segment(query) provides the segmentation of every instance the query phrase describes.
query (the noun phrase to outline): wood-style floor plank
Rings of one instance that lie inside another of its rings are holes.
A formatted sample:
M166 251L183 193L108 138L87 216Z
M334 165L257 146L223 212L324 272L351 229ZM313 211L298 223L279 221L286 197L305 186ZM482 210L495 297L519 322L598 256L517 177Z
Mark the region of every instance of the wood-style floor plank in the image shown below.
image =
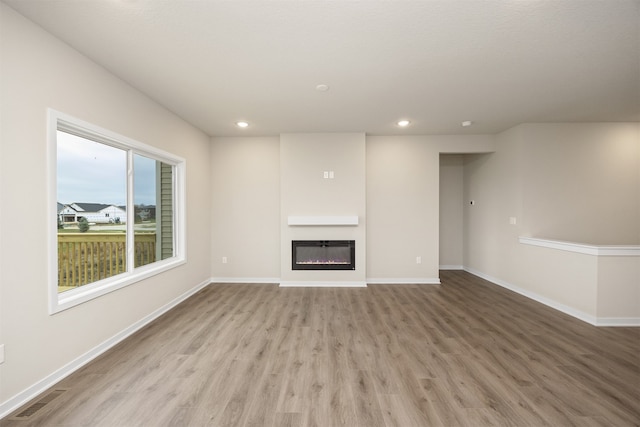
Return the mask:
M235 284L212 284L55 386L64 391L29 418L19 420L11 416L0 421L1 427L66 426L370 426L640 426L640 328L597 328L461 271L442 271L442 285L371 285L367 288L280 288L275 285Z

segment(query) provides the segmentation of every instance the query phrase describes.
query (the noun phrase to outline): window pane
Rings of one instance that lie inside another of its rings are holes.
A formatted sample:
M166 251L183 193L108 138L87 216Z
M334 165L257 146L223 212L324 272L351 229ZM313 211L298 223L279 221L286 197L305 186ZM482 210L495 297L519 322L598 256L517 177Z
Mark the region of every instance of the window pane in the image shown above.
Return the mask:
M136 154L134 158L134 184L135 230L134 238L135 244L135 268L145 265L174 256L173 233L173 191L172 166L144 156Z
M57 131L57 142L58 260L58 292L62 292L122 273L126 270L126 151L61 131Z

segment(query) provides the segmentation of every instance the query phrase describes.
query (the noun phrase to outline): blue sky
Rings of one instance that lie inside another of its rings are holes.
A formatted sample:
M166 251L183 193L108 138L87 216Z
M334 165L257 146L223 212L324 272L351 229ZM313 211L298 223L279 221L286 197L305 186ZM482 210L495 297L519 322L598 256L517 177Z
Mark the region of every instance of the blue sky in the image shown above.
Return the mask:
M75 202L112 204L120 206L126 203L126 151L62 132L58 132L57 145L57 201L63 204L69 204ZM137 154L134 158L134 204L155 205L156 192L155 187L155 161Z

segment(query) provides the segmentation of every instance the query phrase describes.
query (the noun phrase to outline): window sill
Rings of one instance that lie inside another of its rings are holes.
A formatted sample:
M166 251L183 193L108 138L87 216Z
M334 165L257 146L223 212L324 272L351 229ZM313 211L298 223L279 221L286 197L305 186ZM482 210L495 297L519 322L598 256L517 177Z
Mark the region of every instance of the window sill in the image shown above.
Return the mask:
M125 273L63 292L51 296L49 314L52 315L89 301L132 284L154 276L177 267L186 263L186 258L174 258L169 259L145 266L136 268L132 273Z

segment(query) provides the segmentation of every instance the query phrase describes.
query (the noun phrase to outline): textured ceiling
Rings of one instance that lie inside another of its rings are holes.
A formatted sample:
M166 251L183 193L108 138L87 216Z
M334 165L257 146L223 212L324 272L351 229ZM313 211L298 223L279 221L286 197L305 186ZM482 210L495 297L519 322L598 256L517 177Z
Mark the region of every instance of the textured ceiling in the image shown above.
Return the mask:
M292 132L365 132L371 134L432 134L495 133L524 122L640 121L640 2L636 0L569 0L323 1L33 0L3 0L4 2L153 99L212 136L269 135ZM400 130L394 123L401 118L411 119L411 126ZM242 119L252 124L248 129L238 130L233 123ZM317 84L329 84L329 91L316 91ZM461 128L460 121L473 120L474 126Z

